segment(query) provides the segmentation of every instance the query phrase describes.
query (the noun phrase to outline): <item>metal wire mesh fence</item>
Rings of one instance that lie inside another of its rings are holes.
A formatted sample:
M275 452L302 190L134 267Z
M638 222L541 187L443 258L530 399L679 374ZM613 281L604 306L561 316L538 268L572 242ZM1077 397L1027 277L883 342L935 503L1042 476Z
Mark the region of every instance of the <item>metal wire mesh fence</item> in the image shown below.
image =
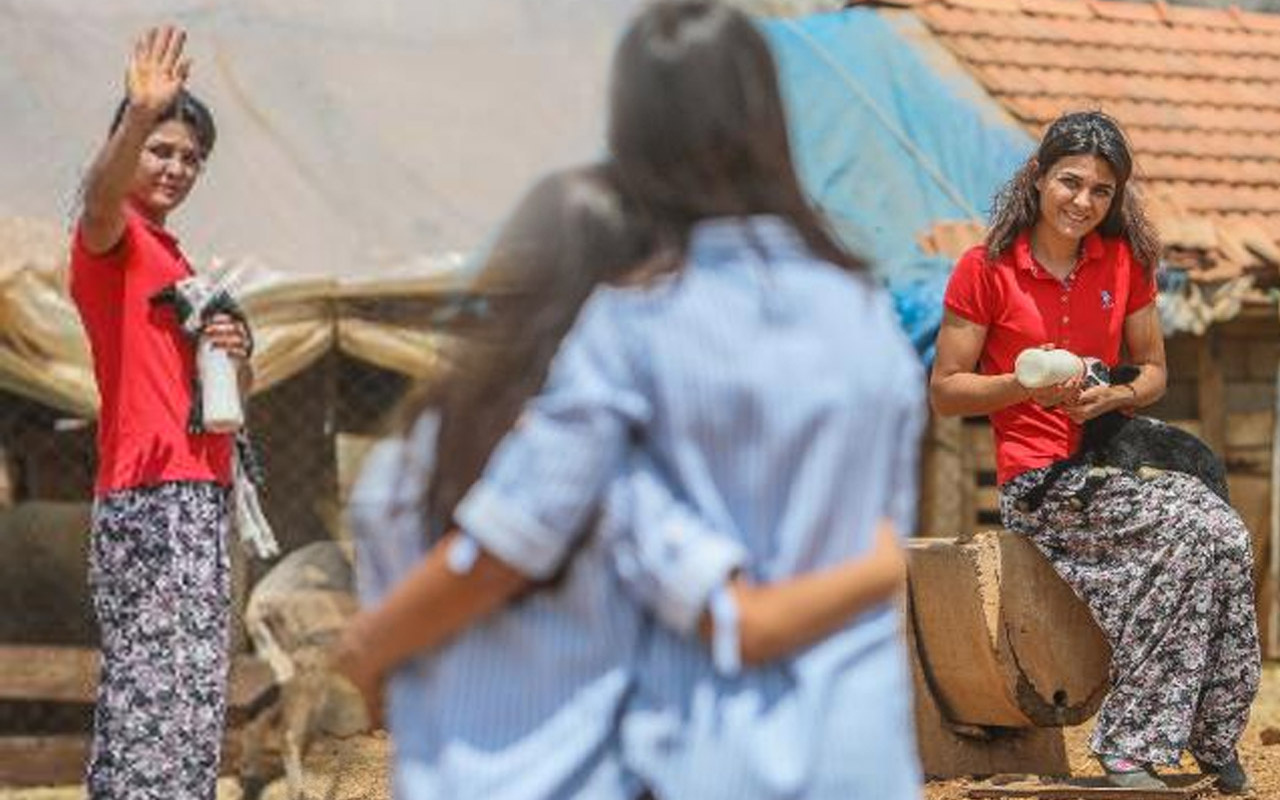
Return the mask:
M95 424L14 393L0 391L0 641L8 653L52 654L68 647L94 648L98 640L88 585L88 536L95 457ZM327 354L296 375L253 397L249 407L249 424L266 469L266 487L261 498L284 553L313 541L344 537L341 506L365 448L382 433L386 418L411 382L404 376L334 352ZM57 699L34 692L28 697L0 694L0 737L83 737L90 727L92 690L81 685L86 675L71 676ZM242 611L249 588L272 564L237 556L233 584L237 608ZM48 673L58 667L53 662L29 665L46 676L37 683L49 685ZM247 640L237 621L234 639L237 650L248 649Z

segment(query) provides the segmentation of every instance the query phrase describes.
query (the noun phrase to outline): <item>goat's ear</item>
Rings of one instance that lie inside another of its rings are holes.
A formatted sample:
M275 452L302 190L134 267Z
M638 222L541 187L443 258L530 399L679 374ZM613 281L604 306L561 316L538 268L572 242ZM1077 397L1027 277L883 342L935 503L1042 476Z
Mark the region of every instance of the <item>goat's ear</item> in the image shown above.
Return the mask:
M1137 366L1126 364L1120 364L1111 370L1110 378L1112 385L1121 385L1131 383L1139 374L1140 370Z

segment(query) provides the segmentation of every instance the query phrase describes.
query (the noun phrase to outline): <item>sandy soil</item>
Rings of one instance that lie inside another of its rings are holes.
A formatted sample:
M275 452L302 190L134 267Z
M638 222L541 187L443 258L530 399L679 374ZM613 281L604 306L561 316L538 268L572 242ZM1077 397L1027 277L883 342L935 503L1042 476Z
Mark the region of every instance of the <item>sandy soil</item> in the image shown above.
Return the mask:
M309 749L306 759L305 789L309 797L327 800L383 800L391 798L385 770L391 743L383 733L370 735L319 741ZM1241 746L1242 758L1255 779L1259 800L1280 800L1280 744L1263 744L1267 742L1280 742L1280 664L1267 665L1261 694L1254 707L1250 724ZM0 791L0 800L79 800L84 797L83 788L76 786ZM1072 767L1082 774L1097 774L1098 768L1088 757L1087 743L1089 728L1087 724L1067 731ZM931 782L926 788L925 800L964 800L967 781ZM218 800L240 800L240 792L234 780L224 779L219 785ZM267 788L264 800L287 800L283 781L278 781ZM1184 766L1185 771L1194 772L1189 756Z
M1258 800L1280 800L1280 744L1276 744L1280 739L1280 664L1268 664L1265 668L1262 690L1252 710L1250 723L1240 747L1241 759L1255 781ZM1067 730L1068 750L1073 770L1080 774L1101 774L1100 770L1090 757L1087 744L1092 724L1087 724ZM925 800L964 800L967 781L931 782L926 789ZM1197 771L1188 755L1184 760L1182 771L1193 773Z

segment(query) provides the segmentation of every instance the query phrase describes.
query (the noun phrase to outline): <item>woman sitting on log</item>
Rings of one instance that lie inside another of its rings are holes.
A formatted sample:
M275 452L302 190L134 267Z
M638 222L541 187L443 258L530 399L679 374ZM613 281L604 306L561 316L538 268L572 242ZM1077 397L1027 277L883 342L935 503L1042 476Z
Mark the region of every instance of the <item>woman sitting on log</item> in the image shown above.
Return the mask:
M1187 749L1226 793L1244 793L1251 787L1235 752L1259 684L1260 660L1253 596L1250 536L1237 513L1194 476L1171 471L1149 481L1124 472L1110 476L1084 509L1069 501L1088 476L1086 464L1066 471L1034 511L1018 501L1040 483L1051 464L1076 452L1082 423L1109 411L1150 405L1164 395L1166 380L1164 345L1154 302L1160 242L1128 182L1133 168L1129 146L1115 121L1098 111L1060 116L1047 130L1036 152L997 195L986 241L958 261L945 295L945 310L931 382L931 401L939 415L989 415L995 433L1003 525L1031 540L1086 603L1113 647L1112 687L1099 713L1090 745L1114 785L1135 788L1164 788L1154 766L1176 764ZM1023 388L1014 375L1014 359L1025 348L1051 346L1117 365L1123 344L1140 373L1130 384L1082 389L1079 377L1039 389Z

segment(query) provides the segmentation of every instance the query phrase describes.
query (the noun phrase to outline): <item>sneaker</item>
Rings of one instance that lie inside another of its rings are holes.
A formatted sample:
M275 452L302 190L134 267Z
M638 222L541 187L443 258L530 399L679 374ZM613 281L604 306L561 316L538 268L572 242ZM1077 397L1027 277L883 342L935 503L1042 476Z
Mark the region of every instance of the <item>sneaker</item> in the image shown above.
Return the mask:
M1204 774L1215 776L1217 788L1222 794L1235 795L1251 795L1253 791L1253 785L1237 756L1233 755L1227 763L1220 765L1215 765L1204 762L1197 759L1197 763Z
M1105 772L1108 783L1117 788L1152 790L1168 789L1168 785L1155 774L1151 767L1123 757L1098 755L1097 757Z

